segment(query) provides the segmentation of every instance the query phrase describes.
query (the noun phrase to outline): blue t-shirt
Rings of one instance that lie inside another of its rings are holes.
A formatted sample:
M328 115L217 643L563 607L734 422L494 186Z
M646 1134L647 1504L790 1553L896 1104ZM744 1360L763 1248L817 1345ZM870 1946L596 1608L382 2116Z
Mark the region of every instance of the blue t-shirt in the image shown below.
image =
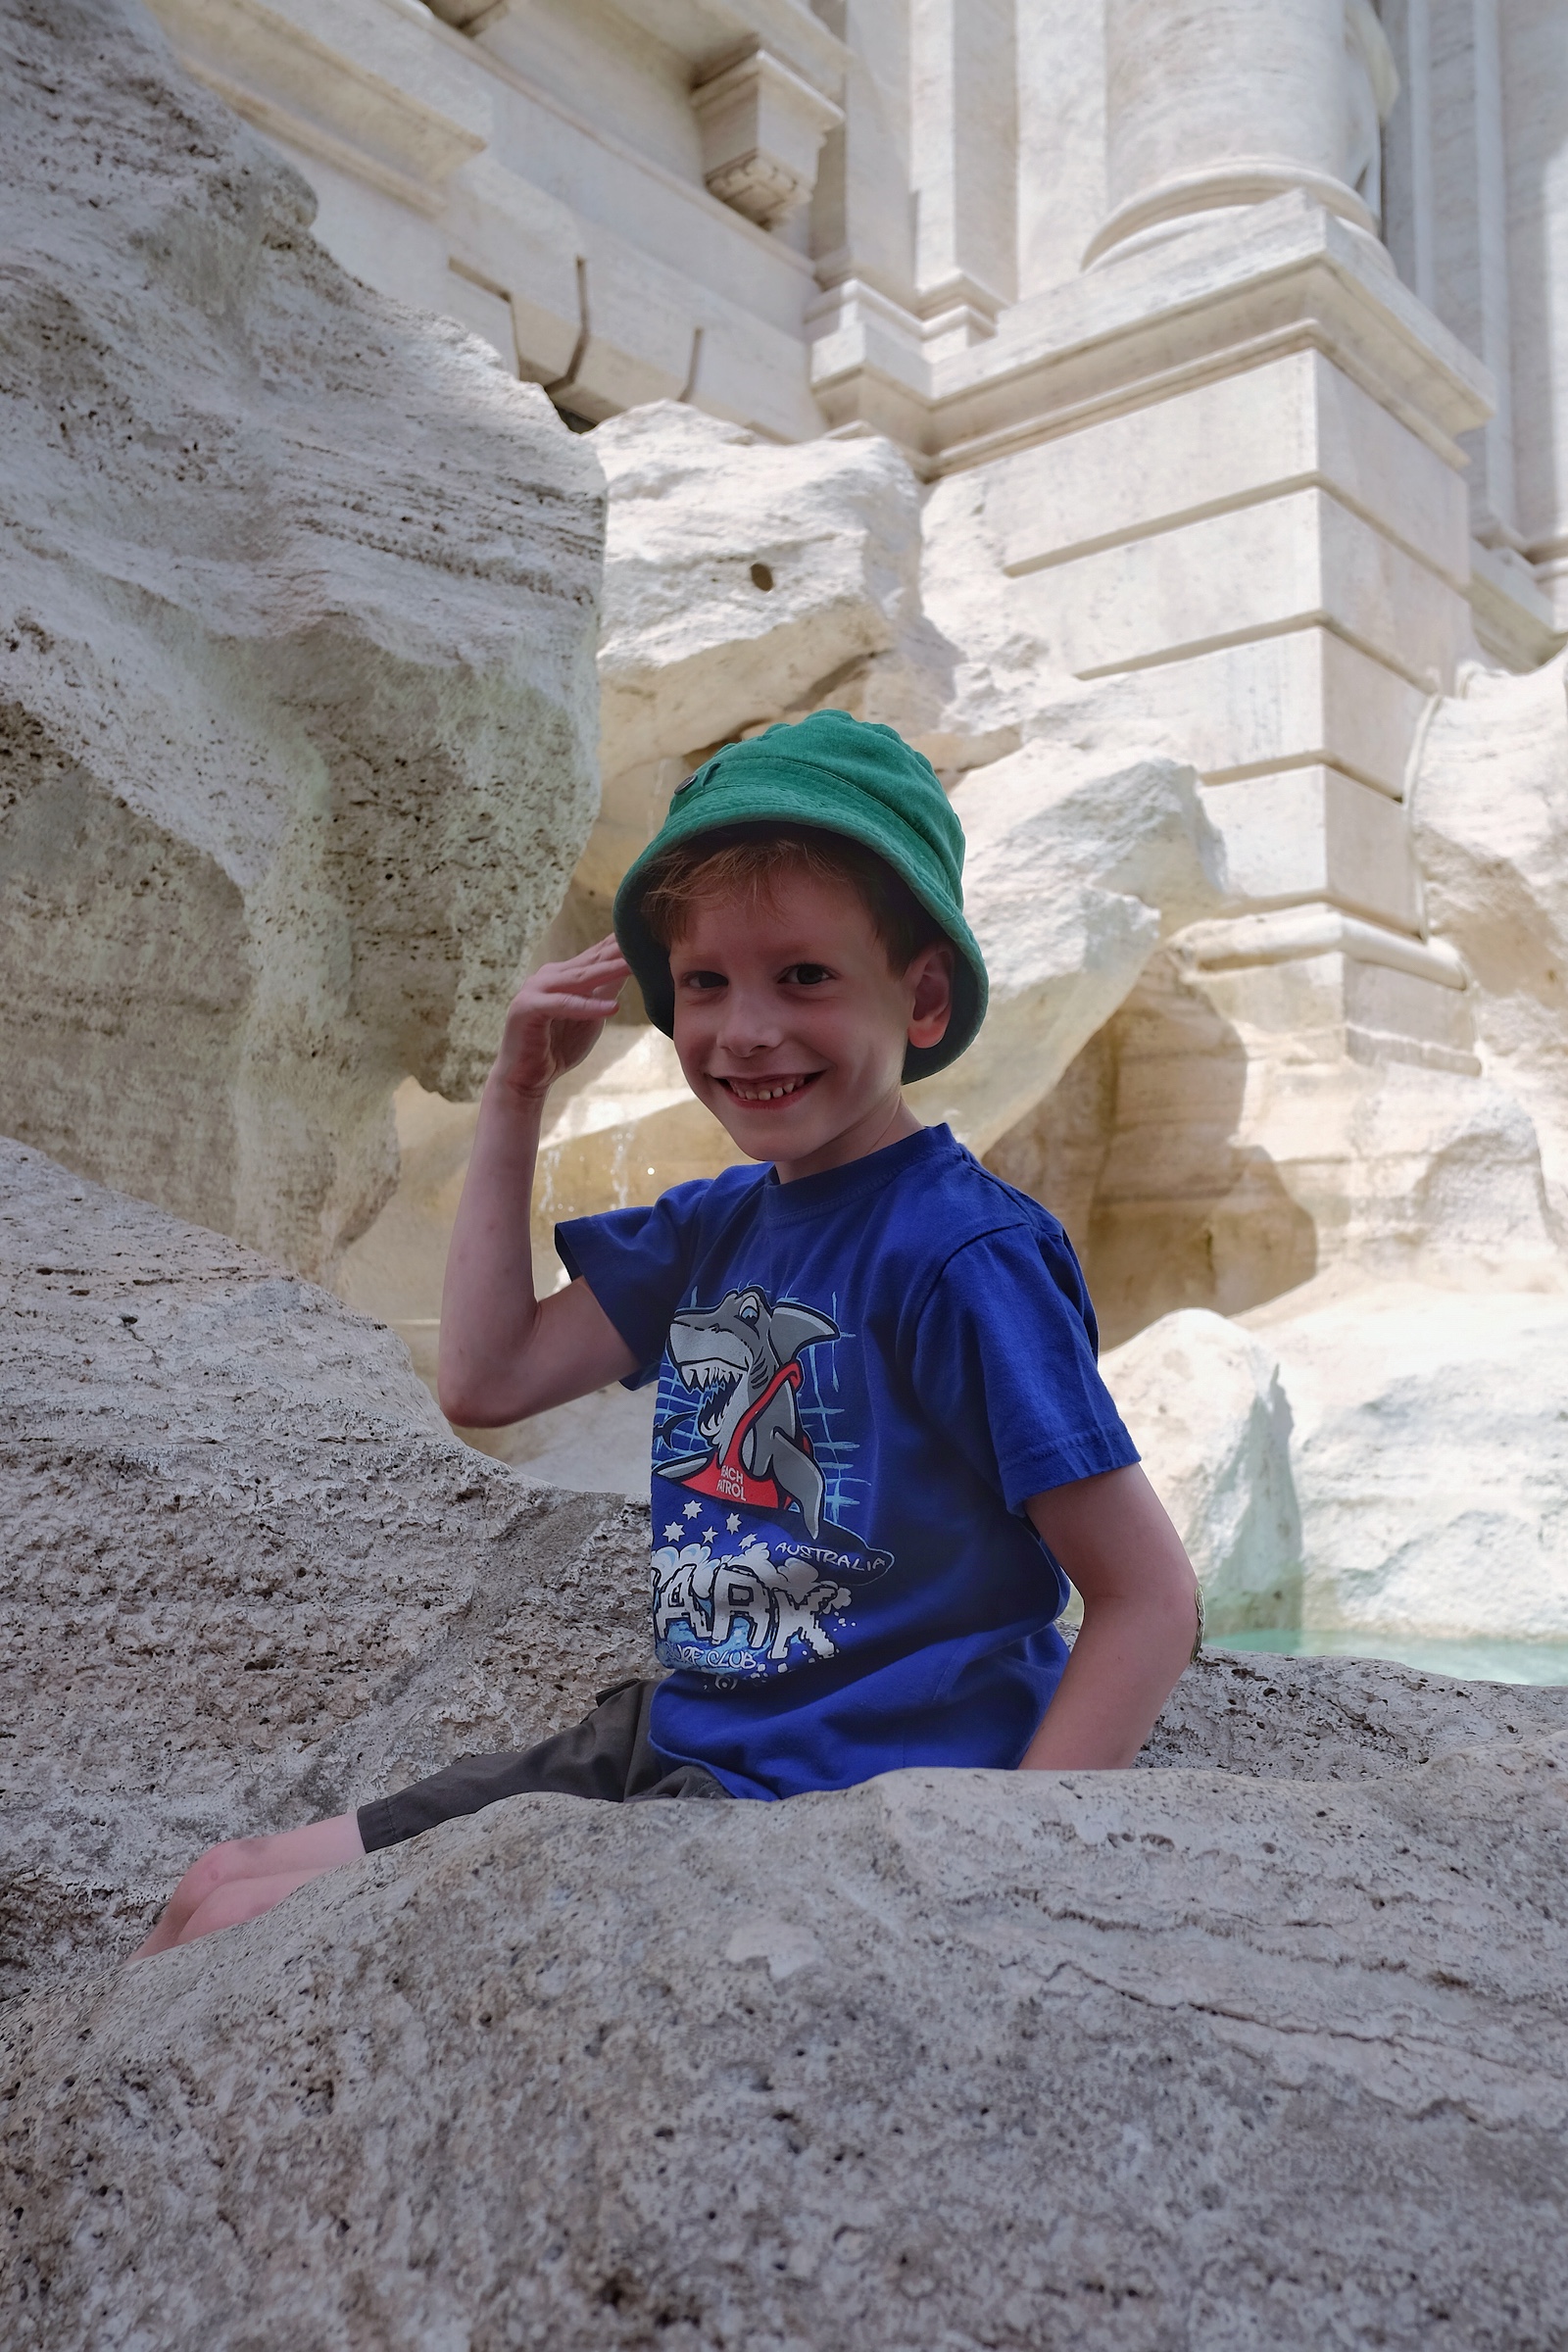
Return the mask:
M1067 1599L1066 1580L1022 1511L1030 1495L1138 1460L1097 1367L1097 1326L1080 1268L1061 1227L1041 1205L1004 1184L938 1126L829 1172L781 1185L771 1168L741 1167L673 1188L656 1203L558 1225L557 1246L570 1273L583 1277L638 1361L629 1388L658 1379L652 1480L655 1653L672 1671L656 1692L649 1729L662 1753L707 1766L734 1795L770 1798L854 1784L905 1764L1016 1767L1053 1694L1067 1654L1054 1623Z

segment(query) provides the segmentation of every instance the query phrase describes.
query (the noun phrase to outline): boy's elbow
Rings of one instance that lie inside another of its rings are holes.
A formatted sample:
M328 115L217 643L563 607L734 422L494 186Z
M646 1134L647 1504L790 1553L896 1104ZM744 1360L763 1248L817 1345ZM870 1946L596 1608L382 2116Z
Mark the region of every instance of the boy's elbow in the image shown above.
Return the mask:
M521 1417L517 1412L497 1413L494 1387L476 1381L469 1372L442 1369L437 1370L436 1398L440 1411L454 1425L474 1428L501 1426L507 1421Z

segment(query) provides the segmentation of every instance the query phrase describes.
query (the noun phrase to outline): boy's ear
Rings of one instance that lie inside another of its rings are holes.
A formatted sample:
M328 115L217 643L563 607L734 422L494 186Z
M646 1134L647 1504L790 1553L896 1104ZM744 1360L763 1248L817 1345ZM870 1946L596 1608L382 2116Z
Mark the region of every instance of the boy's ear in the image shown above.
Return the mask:
M952 1017L955 952L950 944L940 941L919 952L906 976L914 984L914 994L907 1033L907 1044L918 1049L929 1049L941 1043Z

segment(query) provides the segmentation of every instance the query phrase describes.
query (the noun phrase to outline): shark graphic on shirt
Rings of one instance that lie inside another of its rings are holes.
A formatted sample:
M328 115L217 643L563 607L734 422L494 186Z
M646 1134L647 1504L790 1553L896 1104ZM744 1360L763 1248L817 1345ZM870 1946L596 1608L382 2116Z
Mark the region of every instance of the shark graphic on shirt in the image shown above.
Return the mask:
M795 1299L773 1300L758 1286L731 1289L714 1306L691 1306L671 1318L666 1343L668 1364L693 1402L665 1416L655 1436L656 1483L685 1493L676 1517L657 1531L653 1560L655 1651L663 1664L730 1678L774 1674L838 1654L835 1632L853 1608L858 1588L892 1568L892 1557L826 1518L827 1485L802 1413L803 1357L809 1348L844 1338L833 1318ZM664 1449L683 1429L688 1449L666 1459Z
M775 1305L756 1287L729 1292L714 1308L687 1308L672 1318L667 1339L668 1354L684 1387L698 1392L697 1432L705 1449L660 1466L662 1478L719 1500L747 1504L781 1516L794 1501L811 1539L821 1530L825 1484L801 1419L798 1397L802 1380L801 1353L808 1348L840 1337L837 1325L814 1309L785 1299Z

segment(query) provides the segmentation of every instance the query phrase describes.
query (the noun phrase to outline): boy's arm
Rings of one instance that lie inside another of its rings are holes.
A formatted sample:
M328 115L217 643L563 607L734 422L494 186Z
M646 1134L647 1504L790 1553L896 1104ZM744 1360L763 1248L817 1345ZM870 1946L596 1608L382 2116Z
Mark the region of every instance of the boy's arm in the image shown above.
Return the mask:
M628 969L611 938L564 963L544 966L524 983L509 1010L500 1053L485 1084L472 1152L448 1253L439 1341L438 1392L442 1412L462 1426L498 1428L597 1390L636 1369L634 1356L585 1283L579 1280L542 1301L534 1294L530 1213L534 1169L545 1103L551 1083L585 1058L612 1009Z
M1083 1623L1053 1701L1021 1761L1024 1769L1118 1769L1132 1765L1191 1655L1199 1627L1197 1579L1179 1538L1142 1470L1136 1464L1036 1495L1026 1505L1031 1521L1083 1597Z

